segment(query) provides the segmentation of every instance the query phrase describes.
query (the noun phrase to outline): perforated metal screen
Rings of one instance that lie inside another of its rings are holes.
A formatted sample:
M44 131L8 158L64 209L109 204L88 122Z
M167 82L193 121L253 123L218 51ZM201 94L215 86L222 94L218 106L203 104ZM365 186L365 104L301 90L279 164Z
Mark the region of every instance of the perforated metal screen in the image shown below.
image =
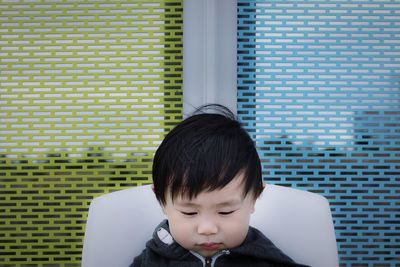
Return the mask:
M257 143L262 160L265 181L305 189L323 194L329 199L335 223L341 266L400 266L400 75L400 1L310 1L238 1L238 111L241 119Z
M151 182L151 157L167 131L181 118L182 52L182 1L176 0L152 1L83 1L53 0L21 1L1 1L0 8L0 189L0 266L80 266L84 228L89 202L93 197L115 190Z

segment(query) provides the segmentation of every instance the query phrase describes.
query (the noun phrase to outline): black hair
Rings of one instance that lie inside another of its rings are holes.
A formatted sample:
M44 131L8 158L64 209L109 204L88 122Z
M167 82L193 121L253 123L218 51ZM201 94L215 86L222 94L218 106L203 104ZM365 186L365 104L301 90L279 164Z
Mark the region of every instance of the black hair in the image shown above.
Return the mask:
M158 201L162 204L166 204L166 194L170 193L173 200L179 195L187 196L191 199L204 191L211 191L223 188L239 174L243 174L244 197L251 191L255 199L259 196L263 189L261 174L261 163L254 142L229 109L220 105L213 104L200 107L192 115L181 122L167 134L154 155L152 174L155 194Z

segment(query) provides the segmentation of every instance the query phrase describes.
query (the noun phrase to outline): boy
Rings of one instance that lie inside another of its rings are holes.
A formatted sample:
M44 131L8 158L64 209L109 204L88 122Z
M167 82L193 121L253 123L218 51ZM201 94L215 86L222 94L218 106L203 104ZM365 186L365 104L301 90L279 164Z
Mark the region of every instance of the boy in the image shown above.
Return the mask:
M153 163L153 175L154 191L167 219L158 226L142 254L136 257L131 267L196 266L234 267L239 266L303 266L295 263L278 249L259 231L249 226L250 217L254 210L255 202L262 192L264 187L262 182L260 161L253 141L228 109L219 105L208 105L197 110L194 115L182 121L166 136L156 152ZM205 113L211 108L215 113Z

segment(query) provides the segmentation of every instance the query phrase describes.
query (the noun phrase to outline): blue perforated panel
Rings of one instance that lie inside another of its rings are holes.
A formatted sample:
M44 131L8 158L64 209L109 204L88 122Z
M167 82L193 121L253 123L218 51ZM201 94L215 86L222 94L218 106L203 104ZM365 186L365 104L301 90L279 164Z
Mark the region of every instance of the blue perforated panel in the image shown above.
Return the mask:
M238 1L238 114L257 143L263 166L263 176L266 182L297 187L322 194L329 199L334 217L341 266L400 266L400 75L400 1Z

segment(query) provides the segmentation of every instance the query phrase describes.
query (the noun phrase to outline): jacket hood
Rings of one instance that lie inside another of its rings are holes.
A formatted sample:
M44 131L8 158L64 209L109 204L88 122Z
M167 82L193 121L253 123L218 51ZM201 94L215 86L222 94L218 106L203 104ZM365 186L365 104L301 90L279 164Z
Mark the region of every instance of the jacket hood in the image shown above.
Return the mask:
M158 254L166 258L171 259L179 259L186 256L191 253L178 244L172 237L167 220L164 220L158 225L153 233L152 239L147 242L146 247Z

